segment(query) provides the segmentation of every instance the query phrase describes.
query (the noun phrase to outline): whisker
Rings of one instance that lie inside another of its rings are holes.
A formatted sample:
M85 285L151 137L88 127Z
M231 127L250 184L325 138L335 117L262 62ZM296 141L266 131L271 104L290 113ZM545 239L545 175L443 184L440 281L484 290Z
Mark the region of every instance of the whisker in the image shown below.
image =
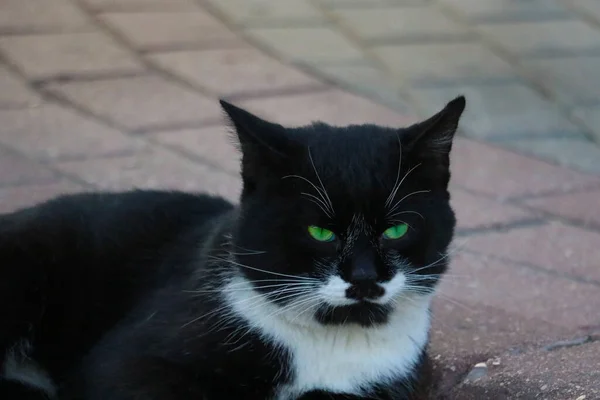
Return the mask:
M424 193L428 193L431 191L429 190L418 190L420 191L415 191L406 195L397 202L389 211L389 213L390 213L394 212L405 199L414 195Z
M407 172L400 182L398 184L392 194L392 199L395 198L396 195L399 189L404 181L408 176L411 172L421 165L421 163L419 163L407 171ZM390 212L393 211L394 208L393 207L390 211ZM388 207L388 205L385 206Z
M387 208L393 199L395 195L398 182L400 178L401 165L402 157L401 142L399 137L397 134L397 138L399 150L399 157L397 173L396 179L391 191L387 198L385 203L385 207Z
M263 273L291 278L302 280L311 281L319 281L315 278L313 278L296 276L280 273L269 271L245 265L235 261L221 258L216 256L209 255L208 257L212 259L220 261L229 263L233 265Z
M318 172L314 163L314 162L309 146L308 151L309 159L310 159L313 169L318 179L324 194L327 199L329 205L329 209L330 209L332 214L335 215L335 214L331 200L326 190Z

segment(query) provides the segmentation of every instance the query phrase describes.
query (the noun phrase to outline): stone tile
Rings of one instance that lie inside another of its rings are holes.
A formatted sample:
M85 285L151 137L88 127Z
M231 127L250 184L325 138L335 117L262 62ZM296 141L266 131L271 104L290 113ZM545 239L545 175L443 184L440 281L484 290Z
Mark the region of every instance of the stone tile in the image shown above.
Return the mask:
M40 182L46 182L56 180L56 175L43 166L34 161L28 159L22 156L9 152L4 149L0 148L0 186L4 186L27 183Z
M398 85L395 85L391 77L373 65L367 64L349 64L329 65L317 65L313 67L324 77L336 83L343 88L347 88L352 91L364 94L371 98L375 98L388 105L394 109L407 114L416 114L412 108L402 96Z
M43 79L89 75L129 73L127 74L143 71L142 67L128 51L101 33L76 33L70 34L19 36L12 36L0 38L0 49L29 77L33 79Z
M125 38L134 47L145 51L189 47L221 47L242 46L243 42L232 31L210 14L202 11L188 12L169 12L111 13L101 14L100 18Z
M269 0L208 0L211 5L227 16L227 18L235 23L250 26L263 26L267 24L275 22L281 24L297 22L313 23L317 21L324 21L323 15L307 0L279 0L275 1Z
M85 191L87 188L69 181L64 180L57 182L23 186L0 188L0 213L8 213L23 208L35 205L39 203L53 198L63 194L75 193Z
M600 3L596 0L569 0L569 4L570 4L581 11L585 14L592 17L598 21L600 21Z
M497 138L502 139L524 135L545 136L549 134L573 137L578 137L578 128L562 115L557 105L543 98L533 90L523 84L506 82L501 84L477 85L460 85L445 87L420 88L413 90L414 97L421 105L441 109L448 100L459 94L464 94L467 99L467 107L461 123L461 130L470 136L480 138ZM579 138L583 138L583 134L579 134Z
M560 195L535 198L523 201L523 203L531 207L556 215L577 221L585 225L593 224L600 227L600 207L598 206L600 201L600 189L596 190L568 193Z
M596 29L590 25L580 20L566 20L564 21L550 21L524 22L505 24L492 24L480 26L479 30L492 41L497 43L510 52L517 55L573 54L600 49L600 30Z
M366 9L338 9L335 14L339 21L360 37L367 40L391 39L408 40L439 39L445 39L455 37L465 37L467 33L464 27L450 19L435 6L428 7L386 7Z
M600 233L581 229L556 222L552 222L545 225L516 229L505 232L491 233L470 237L465 246L468 250L487 255L502 258L501 260L534 265L542 269L558 273L556 276L567 276L580 279L595 281L597 285L597 292L600 297L600 269L597 264L600 259Z
M240 154L235 146L237 139L234 134L230 133L225 126L215 126L196 129L190 129L177 131L159 132L150 136L159 143L182 152L188 153L206 163L220 168L233 175L238 175L240 171L240 163L241 159Z
M197 125L221 120L222 114L217 100L210 99L189 89L156 76L141 76L139 77L122 78L85 82L76 82L50 85L49 89L67 98L71 101L91 111L96 115L106 118L128 130L137 131L149 129L160 129L161 127Z
M352 43L338 31L328 28L266 28L264 29L251 29L246 32L261 43L289 60L295 60L312 63L339 61L349 60L362 59L363 55L360 49Z
M175 189L190 191L202 191L222 195L232 200L237 199L241 186L240 181L232 176L184 158L177 154L165 149L155 148L144 152L140 152L130 156L118 158L90 160L83 162L68 162L57 164L59 170L78 177L87 182L103 189L114 190L125 190L133 188Z
M531 0L525 1L503 0L438 0L443 4L449 6L464 17L474 21L508 21L525 20L548 19L568 16L569 12L562 0Z
M466 139L458 138L455 142L451 158L452 182L475 191L500 199L551 192L565 192L578 188L600 184L600 178L584 174L528 157L522 156L500 148Z
M535 318L549 323L566 327L589 325L598 321L597 311L600 306L600 291L597 285L576 282L524 267L464 253L453 257L451 271L464 278L460 281L443 280L439 292L445 297L461 302L473 303L496 308L528 318ZM513 243L510 253L520 249L531 252L539 248ZM548 245L540 242L544 250ZM471 247L477 238L468 243Z
M43 0L2 0L0 3L0 32L13 33L50 32L69 32L89 30L92 29L92 24L81 10L76 7L70 0L55 0L51 1Z
M556 57L524 60L523 65L530 71L531 77L550 91L552 95L564 103L569 104L575 103L577 104L596 103L600 96L600 79L598 79L598 71L600 71L600 56L580 56L578 57Z
M31 157L44 160L69 157L91 157L132 151L140 146L139 142L99 123L81 116L70 109L65 108L55 105L45 105L40 107L17 110L0 110L0 120L2 124L0 131L0 141L5 145Z
M0 109L5 108L16 108L31 107L39 105L41 102L41 98L31 89L27 86L26 82L22 80L2 65L0 63Z
M117 0L80 0L88 6L93 11L106 12L133 11L188 11L197 11L199 8L197 4L194 0Z
M285 90L291 90L325 87L322 83L307 75L299 70L267 56L255 49L221 49L219 50L189 51L173 52L154 54L149 58L164 69L182 78L219 96L228 96L260 93L279 92Z
M441 291L434 298L432 306L432 319L430 353L434 359L438 357L443 358L447 367L468 356L487 354L502 354L508 350L515 351L524 351L533 346L540 346L574 334L578 327L565 327L533 317L528 317L493 306L483 304L479 299L471 301L448 299L447 291L451 293L459 288L450 289L458 283L452 277L453 267L442 280ZM464 277L461 283L467 286L472 282L467 281L468 277ZM470 364L464 373L468 372L474 364ZM462 260L459 256L458 263Z
M398 5L399 0L318 0L314 0L318 3L323 5L327 7L336 8L369 8L375 6L387 6ZM426 1L431 1L429 0L401 0L399 1L403 4L421 4Z
M588 127L591 132L594 136L597 143L600 143L600 105L592 105L590 106L584 106L578 107L572 110L572 115Z
M325 92L282 96L241 101L239 105L259 115L285 125L294 126L306 125L314 121L321 120L328 123L340 125L351 124L377 123L383 125L399 127L414 123L414 116L400 114L361 97L337 90L330 90Z
M387 63L389 70L394 72L403 81L414 83L425 83L429 84L445 82L454 83L458 80L489 79L503 77L514 77L515 74L509 64L478 43L448 43L444 44L419 44L395 46L388 45L374 47L375 52Z
M534 214L517 207L493 201L483 197L473 195L463 190L453 188L451 191L451 204L456 214L458 230L467 230L511 223L534 218Z
M452 386L457 380L455 373L448 374L451 378L441 377L441 381L446 380L446 385L442 384L441 387L452 388L441 396L433 398L442 398L466 400L495 399L532 399L541 398L549 400L559 400L570 399L577 400L596 399L600 394L600 372L597 367L600 356L600 341L567 347L552 351L547 351L543 347L526 351L504 351L495 354L501 355L499 367L488 362L488 372L485 377L474 381ZM472 369L475 363L482 360L482 355L473 354L470 358L470 363L466 360L456 363L461 369L461 364L467 367L463 372L462 378ZM572 335L560 337L562 341L582 338L582 334ZM440 363L443 369L445 363ZM560 341L556 337L554 342Z
M589 173L600 174L600 146L584 138L574 137L575 138L564 137L562 138L527 138L503 140L496 142L501 146L516 150L525 155L531 155L558 163L565 166L577 169L581 171Z

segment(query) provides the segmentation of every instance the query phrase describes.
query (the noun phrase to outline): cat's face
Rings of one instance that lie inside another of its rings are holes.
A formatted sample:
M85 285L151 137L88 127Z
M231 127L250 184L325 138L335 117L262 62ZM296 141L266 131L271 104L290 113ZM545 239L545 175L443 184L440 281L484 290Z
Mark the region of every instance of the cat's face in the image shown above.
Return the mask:
M446 253L452 238L455 222L447 191L451 143L466 101L461 97L448 104L445 109L428 120L407 128L395 129L369 125L340 127L318 124L292 129L269 123L226 103L222 104L235 126L243 153L242 172L244 187L241 202L241 217L234 233L231 254L241 271L259 293L279 307L282 313L312 318L324 324L356 323L367 326L385 323L393 310L404 300L429 295L447 266Z

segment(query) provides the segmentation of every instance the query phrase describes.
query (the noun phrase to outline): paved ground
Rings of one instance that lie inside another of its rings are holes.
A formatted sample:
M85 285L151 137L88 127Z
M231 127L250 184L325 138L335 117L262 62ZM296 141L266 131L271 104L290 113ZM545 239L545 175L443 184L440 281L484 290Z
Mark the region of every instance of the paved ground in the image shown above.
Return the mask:
M260 114L287 124L301 124L317 118L336 123L364 122L403 125L432 112L461 91L468 96L469 110L454 152L452 192L460 223L452 271L445 280L435 306L432 348L441 382L437 399L600 399L600 151L594 140L600 132L600 56L600 0L443 0L435 1L401 0L197 0L3 0L0 4L0 212L66 192L137 187L206 189L235 199L239 189L236 154L225 137L217 97L225 97ZM553 162L523 156L531 152Z

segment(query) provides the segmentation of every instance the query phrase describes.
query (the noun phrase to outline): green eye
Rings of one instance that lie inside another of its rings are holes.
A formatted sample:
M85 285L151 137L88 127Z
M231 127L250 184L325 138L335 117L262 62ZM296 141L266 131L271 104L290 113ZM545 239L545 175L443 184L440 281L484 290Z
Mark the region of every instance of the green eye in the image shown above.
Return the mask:
M408 232L408 228L409 228L408 224L401 224L389 228L385 230L383 234L384 238L392 240L396 240L401 238Z
M323 228L315 226L309 226L308 229L309 234L316 240L322 242L330 242L334 240L335 238L335 234L330 230Z

